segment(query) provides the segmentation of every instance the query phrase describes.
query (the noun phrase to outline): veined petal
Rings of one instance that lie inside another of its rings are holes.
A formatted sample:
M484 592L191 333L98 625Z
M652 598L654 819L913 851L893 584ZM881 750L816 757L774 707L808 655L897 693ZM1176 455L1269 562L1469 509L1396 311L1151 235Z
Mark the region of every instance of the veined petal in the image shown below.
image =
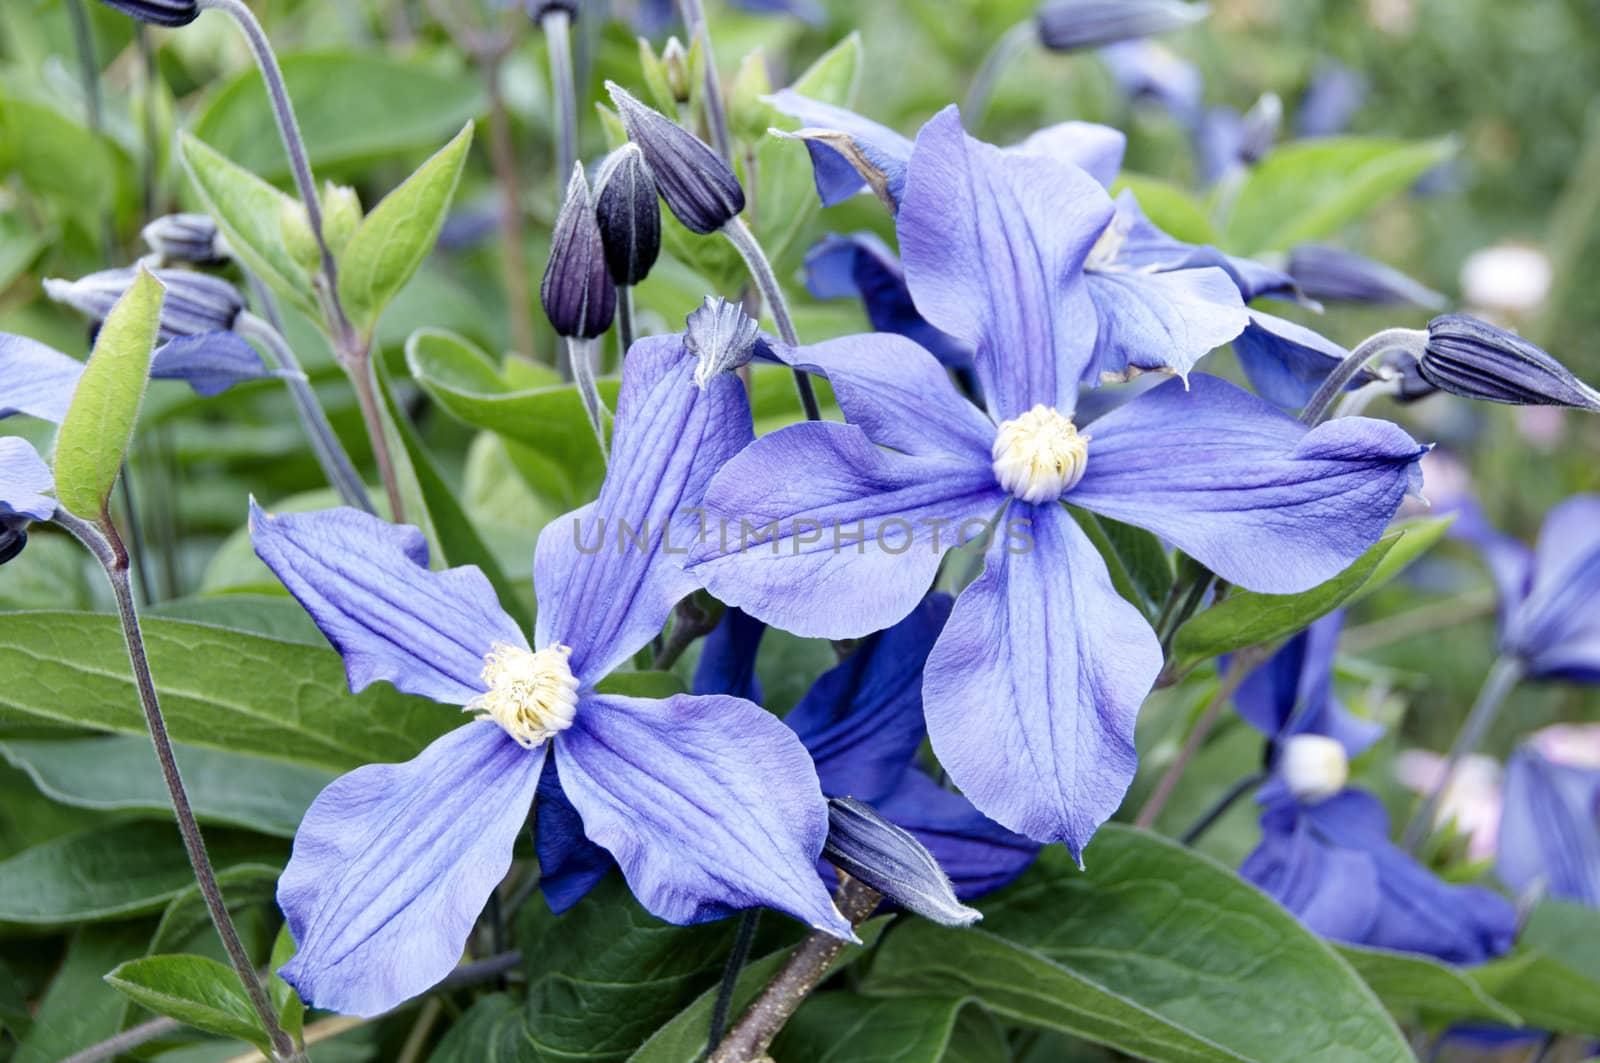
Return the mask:
M970 369L973 355L969 346L935 328L917 311L907 286L904 269L895 253L873 232L860 232L847 236L828 234L810 249L805 260L808 291L818 299L859 299L875 331L905 336L932 354L942 365L958 369Z
M956 109L950 106L925 125L918 137L896 226L908 281L916 306L935 327L975 347L974 362L991 413L997 421L1012 418L1041 403L1069 414L1075 407L1078 381L1094 356L1095 312L1083 278L1083 264L1113 215L1111 200L1091 175L1076 167L1033 152L1006 152L965 135Z
M788 365L826 376L849 423L859 426L874 444L918 456L950 456L982 464L988 464L997 427L976 407L957 392L945 368L923 348L901 336L879 333L848 336L797 349L773 345L774 354Z
M24 336L0 333L0 418L22 414L59 424L65 415L85 364L44 344Z
M568 798L561 783L556 757L546 761L538 786L535 807L535 841L539 862L539 887L553 913L561 914L578 902L616 865L610 854L587 838L581 816Z
M292 858L279 881L277 897L297 946L297 954L279 973L314 1007L364 1017L375 1016L428 989L447 975L460 959L471 928L489 896L510 868L513 846L532 801L547 747L524 750L493 722L470 722L437 740L411 762L363 766L330 784L311 805L296 836Z
M1519 893L1541 888L1556 897L1594 907L1600 905L1600 825L1596 822L1600 803L1600 771L1554 763L1529 745L1514 751L1506 765L1504 807L1498 835L1497 876Z
M806 127L792 135L805 143L813 163L816 188L824 206L836 205L869 187L893 211L903 195L906 171L914 147L909 139L891 129L854 112L806 97L787 88L765 98L777 110L801 121Z
M559 643L572 647L572 672L587 683L595 683L657 635L677 602L700 585L684 568L689 550L702 533L700 503L712 475L754 437L744 384L731 373L716 374L702 389L694 381L696 360L684 352L680 336L662 336L637 341L626 360L616 416L610 466L597 501L549 524L540 535L535 558L538 645Z
M804 746L779 720L749 702L733 697L680 695L661 700L592 695L585 698L573 726L556 738L563 787L583 819L586 835L614 855L635 895L655 916L677 924L701 922L753 907L771 907L842 938L854 937L849 924L834 908L814 868L828 831L826 806Z
M1262 593L1292 593L1305 590L1341 572L1380 537L1405 494L1420 484L1417 462L1426 450L1393 423L1363 418L1339 418L1312 429L1239 388L1213 377L1197 374L1186 383L1174 380L1142 395L1090 425L1089 465L1081 483L1066 496L1069 503L1156 532L1229 581Z
M829 422L811 422L787 427L759 439L726 465L705 495L708 537L691 552L692 572L716 597L778 627L805 637L855 638L889 627L917 607L934 579L944 551L981 535L1005 502L988 463L903 455L875 447L859 427Z
M527 649L526 637L500 606L490 582L475 565L430 572L426 542L418 528L393 525L350 508L281 515L268 514L251 500L250 533L257 554L307 610L343 658L351 691L358 692L376 680L387 680L401 690L452 705L463 705L487 689L481 677L485 657L498 642Z
M1077 167L1085 171L1104 187L1109 188L1116 180L1121 170L1126 150L1126 135L1118 129L1096 123L1081 121L1067 121L1038 130L1019 143L1004 150L1009 152L1039 154Z
M48 520L56 511L56 501L48 495L54 490L53 476L50 469L30 443L20 437L0 437L0 516L22 516L38 521Z
M962 593L927 663L923 688L924 705L934 750L952 780L979 810L1009 829L1043 842L1063 841L1078 858L1094 832L1119 807L1136 769L1133 723L1163 664L1159 642L1139 612L1116 593L1103 561L1069 514L1059 505L1026 506L1018 502L1007 516L1031 520L1032 550L1013 552L1014 544L997 542L989 550L984 573Z
M1262 398L1285 409L1302 409L1326 378L1349 354L1343 348L1310 329L1291 321L1255 310L1248 310L1249 324L1233 341L1233 347L1248 381Z
M760 643L767 629L765 624L736 608L729 608L713 631L704 639L692 686L692 694L722 694L743 698L759 705L763 702L761 685L756 673L756 661Z
M1240 866L1240 875L1274 898L1313 932L1333 940L1357 944L1367 942L1378 917L1382 899L1376 862L1366 850L1333 845L1318 835L1311 823L1302 818L1300 807L1290 798L1269 808L1262 817L1263 840Z
M1087 271L1086 278L1098 317L1094 363L1088 383L1128 378L1132 371L1166 370L1186 376L1202 356L1239 335L1249 321L1237 287L1222 269L1206 268L1156 272L1113 269Z
M1506 645L1522 656L1532 674L1581 678L1600 672L1600 610L1595 607L1595 595L1600 592L1600 536L1595 523L1600 517L1600 495L1581 495L1570 498L1549 510L1533 553L1532 582L1525 602L1517 609L1506 632Z
M926 734L922 708L921 675L926 660L953 606L949 595L936 592L892 628L870 637L839 665L822 675L783 721L796 732L813 759L823 792L830 797L853 797L874 804L893 790L912 762Z
M257 351L235 332L214 331L172 339L155 351L151 360L150 374L153 379L172 379L186 381L200 397L213 397L242 382L278 375L266 367Z
M1038 844L1003 827L984 816L965 797L941 786L916 766L907 769L892 791L877 804L880 813L915 836L933 854L950 879L958 897L964 900L978 898L1009 883L1030 865L1040 849Z

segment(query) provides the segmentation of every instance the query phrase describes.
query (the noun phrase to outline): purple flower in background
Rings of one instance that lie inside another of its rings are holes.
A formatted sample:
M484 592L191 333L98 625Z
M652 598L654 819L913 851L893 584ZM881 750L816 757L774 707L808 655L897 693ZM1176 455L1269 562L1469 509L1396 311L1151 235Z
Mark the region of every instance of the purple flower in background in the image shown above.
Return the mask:
M1193 143L1201 180L1207 184L1214 184L1256 164L1269 152L1277 141L1282 119L1282 102L1275 94L1266 93L1246 112L1242 113L1231 107L1215 107L1206 111L1194 128Z
M1499 879L1520 893L1541 889L1558 898L1600 908L1600 757L1577 763L1563 762L1562 750L1546 739L1552 731L1538 733L1515 751L1507 761L1496 867Z
M730 0L733 7L755 14L791 15L816 26L825 25L827 18L827 11L818 0ZM674 24L678 14L676 0L635 0L630 6L631 14L626 16L637 32L649 35L661 33Z
M1392 267L1349 251L1323 245L1305 244L1292 249L1288 258L1287 271L1305 295L1316 300L1384 305L1410 304L1431 309L1442 308L1447 301L1444 296Z
M691 924L754 906L773 907L840 936L852 936L813 869L827 832L826 808L806 749L782 723L738 697L678 695L660 700L602 693L595 686L656 636L677 601L697 587L673 554L696 534L693 510L711 473L752 438L743 383L728 373L697 386L696 361L673 336L641 340L629 355L618 405L611 467L597 501L546 527L535 554L536 630L532 644L499 605L486 578L473 566L430 572L422 533L346 509L274 517L252 506L252 537L256 549L342 654L353 691L384 679L402 690L477 714L406 763L367 765L330 784L307 812L277 893L299 951L281 973L314 1006L362 1015L378 1014L434 984L456 964L477 914L505 873L543 772L559 766L562 787L587 837L614 857L641 904L666 921Z
M1325 61L1316 68L1299 103L1295 120L1295 129L1298 136L1305 138L1325 137L1345 132L1354 116L1365 102L1369 84L1364 75L1338 62Z
M0 437L0 565L17 557L27 542L27 528L30 522L48 520L56 511L56 502L50 495L54 488L53 478L49 467L27 441L16 437Z
M949 368L969 369L973 355L969 346L932 327L915 307L900 259L881 239L869 231L846 236L828 234L808 251L805 260L807 290L817 299L860 299L875 331L901 335L919 344Z
M1142 39L1116 43L1102 48L1099 53L1121 91L1133 102L1151 101L1165 110L1185 129L1192 129L1200 115L1204 88L1201 73L1197 67L1157 42Z
M1112 216L1111 202L1087 173L1043 154L998 150L966 136L952 107L924 127L909 167L897 224L910 292L933 326L971 346L987 413L961 398L935 358L899 336L860 336L774 353L793 366L828 377L848 423L812 422L765 435L726 466L707 489L706 514L733 535L693 548L693 570L719 598L779 627L806 636L859 637L895 624L921 603L948 548L981 539L987 552L987 570L962 593L927 662L922 697L934 751L956 785L984 814L1017 833L1080 850L1122 799L1134 770L1133 719L1162 666L1162 652L1144 617L1115 592L1103 562L1062 502L1152 530L1233 583L1274 594L1304 590L1338 573L1375 540L1416 478L1422 448L1391 423L1345 417L1311 429L1226 382L1200 375L1155 387L1080 430L1073 422L1080 382L1096 359L1098 318L1083 266Z

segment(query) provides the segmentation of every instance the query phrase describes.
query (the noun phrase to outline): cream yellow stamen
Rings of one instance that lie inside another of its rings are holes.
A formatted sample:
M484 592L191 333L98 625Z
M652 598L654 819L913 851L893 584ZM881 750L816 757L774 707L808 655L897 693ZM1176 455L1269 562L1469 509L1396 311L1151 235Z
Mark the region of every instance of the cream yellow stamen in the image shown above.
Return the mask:
M1055 501L1079 482L1086 471L1090 436L1079 433L1069 417L1041 404L1018 417L1001 424L992 448L993 470L1000 485L1020 500L1031 503Z
M485 658L481 676L489 689L472 700L464 708L498 724L523 747L531 749L571 726L577 709L579 683L568 663L572 648L558 644L535 652L508 643L496 643Z

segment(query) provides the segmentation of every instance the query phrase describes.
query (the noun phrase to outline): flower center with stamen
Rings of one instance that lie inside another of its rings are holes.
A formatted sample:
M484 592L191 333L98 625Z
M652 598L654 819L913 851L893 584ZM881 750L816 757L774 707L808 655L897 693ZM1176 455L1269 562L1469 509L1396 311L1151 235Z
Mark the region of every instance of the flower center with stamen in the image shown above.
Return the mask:
M1078 432L1069 417L1041 404L1018 417L1001 423L992 448L993 470L999 484L1018 499L1032 504L1054 501L1080 482L1087 468L1089 436Z
M505 643L496 643L485 658L481 676L488 689L466 705L464 710L479 713L481 718L493 720L524 748L532 749L572 724L577 710L579 683L568 663L572 648L559 644L536 651Z

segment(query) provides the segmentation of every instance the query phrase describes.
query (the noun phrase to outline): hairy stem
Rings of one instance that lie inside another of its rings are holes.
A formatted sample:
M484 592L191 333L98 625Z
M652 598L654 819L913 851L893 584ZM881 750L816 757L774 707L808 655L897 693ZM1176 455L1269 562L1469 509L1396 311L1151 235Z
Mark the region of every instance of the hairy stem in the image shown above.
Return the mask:
M713 52L711 39L701 0L679 0L679 6L691 42L698 40L701 44L705 73L705 99L707 123L712 137L712 142L719 155L731 164L733 160L732 144L725 102Z
M571 48L570 18L567 12L558 8L551 8L542 17L541 24L546 36L552 82L552 89L556 104L556 147L558 187L564 187L562 183L572 173L577 157L576 143L577 129L576 95Z
M624 360L636 337L633 290L631 285L616 285L616 323L619 346L619 361Z
M781 340L789 347L799 347L799 341L786 298L767 257L743 217L735 216L720 231L733 245L745 263L752 279L771 312ZM810 378L804 371L795 369L794 376L801 403L808 420L821 420L820 411Z
M405 519L404 508L396 467L385 430L384 413L377 391L370 349L364 348L347 366L389 503L393 523L403 523Z
M182 839L208 912L233 966L271 1042L277 1059L287 1061L304 1059L278 1021L277 1015L245 950L228 911L184 787L153 682L129 579L129 558L109 519L98 527L81 520L59 507L53 520L80 541L100 562L112 587L140 702L177 820Z
M1308 426L1314 427L1325 420L1335 400L1360 373L1373 358L1394 349L1420 350L1428 335L1425 331L1398 328L1385 330L1375 334L1358 345L1330 374L1319 387L1302 412L1301 421Z
M599 394L596 376L596 359L599 352L599 342L593 339L567 338L566 343L573 376L579 396L598 443L603 459L609 464L609 452L605 424L607 412Z
M763 1057L772 1041L812 991L818 986L848 942L816 929L807 935L729 1033L707 1058L707 1063L750 1063ZM843 881L835 896L836 907L855 927L868 918L882 900L879 893L858 880L842 875Z
M707 1052L714 1051L725 1032L739 978L749 957L760 922L760 909L750 909L741 913L735 939L730 950L719 985L708 1026Z
M1235 782L1227 791L1188 828L1178 837L1184 845L1194 845L1238 800L1252 792L1269 778L1269 773L1265 768L1248 775Z
M1496 659L1487 676L1475 702L1448 753L1439 780L1410 820L1402 836L1401 846L1414 853L1430 832L1443 795L1462 760L1476 750L1497 716L1504 701L1523 675L1523 666L1516 659L1503 656Z

